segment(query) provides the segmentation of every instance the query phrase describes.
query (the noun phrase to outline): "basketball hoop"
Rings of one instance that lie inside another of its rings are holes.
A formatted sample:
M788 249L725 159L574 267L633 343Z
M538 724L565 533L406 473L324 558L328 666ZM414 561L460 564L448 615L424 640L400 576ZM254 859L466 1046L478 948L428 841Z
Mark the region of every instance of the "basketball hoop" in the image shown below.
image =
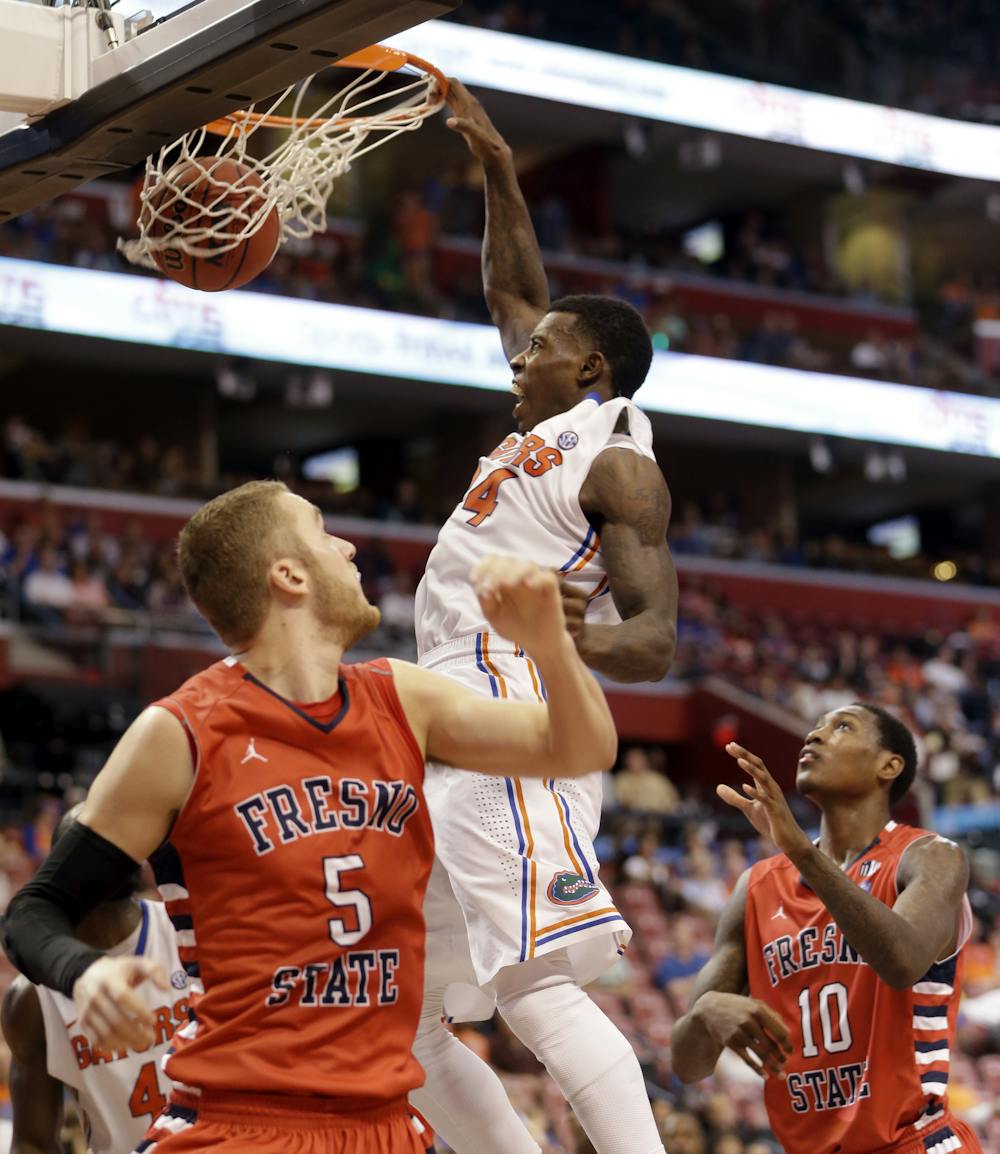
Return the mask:
M309 114L303 110L314 75L285 90L262 111L256 106L232 113L185 135L148 158L140 197L139 238L119 241L117 246L130 262L156 268L155 255L178 249L191 258L212 260L243 245L262 229L276 209L279 223L278 246L293 238L307 238L326 228L326 206L336 181L361 156L401 134L416 130L446 102L447 78L429 62L402 51L377 44L334 63L333 67L360 69L359 75ZM265 127L284 131L284 140L264 157L255 157L248 148L255 134ZM233 172L232 160L253 171L254 196L236 196L227 175ZM195 161L204 172L196 187L182 177ZM409 81L401 86L386 86L387 77L403 73ZM205 147L212 136L221 138L214 153ZM290 115L276 111L291 99Z

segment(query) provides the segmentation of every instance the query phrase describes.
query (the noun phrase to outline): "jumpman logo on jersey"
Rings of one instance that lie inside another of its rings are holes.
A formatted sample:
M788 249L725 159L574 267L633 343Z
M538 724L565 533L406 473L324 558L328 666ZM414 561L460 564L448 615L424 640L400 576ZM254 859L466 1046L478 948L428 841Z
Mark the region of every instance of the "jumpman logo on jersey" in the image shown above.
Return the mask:
M251 737L245 754L240 764L244 764L252 760L257 760L266 763L270 760L258 753L255 748L255 739Z
M770 920L774 920L779 918L784 919L788 918L783 909L783 903L779 903L779 907Z

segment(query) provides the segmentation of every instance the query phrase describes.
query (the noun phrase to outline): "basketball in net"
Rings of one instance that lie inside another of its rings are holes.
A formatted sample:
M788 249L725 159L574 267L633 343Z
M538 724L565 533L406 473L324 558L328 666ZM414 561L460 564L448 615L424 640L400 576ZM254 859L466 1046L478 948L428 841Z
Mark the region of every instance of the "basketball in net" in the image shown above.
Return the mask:
M250 282L267 267L280 245L294 238L303 240L326 229L326 207L335 182L361 156L402 133L416 130L443 105L447 96L447 80L432 64L401 50L375 45L333 64L347 81L331 95L311 76L274 97L266 106L236 111L183 136L148 159L140 199L137 239L119 240L118 247L131 262L153 268L187 287L208 291L237 288Z
M212 292L243 287L268 267L277 250L281 228L276 205L269 204L263 190L263 180L252 168L231 158L193 158L177 163L151 191L142 211L149 214L149 234L157 242L150 252L156 267L167 277L189 288ZM209 255L194 255L179 243L170 243L197 235L213 252Z

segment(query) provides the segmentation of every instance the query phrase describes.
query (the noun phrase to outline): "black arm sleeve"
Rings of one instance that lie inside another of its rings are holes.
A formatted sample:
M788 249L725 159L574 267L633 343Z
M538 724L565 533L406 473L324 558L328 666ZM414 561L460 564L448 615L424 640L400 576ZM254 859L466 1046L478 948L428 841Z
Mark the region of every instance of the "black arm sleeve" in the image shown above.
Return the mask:
M84 916L100 904L118 895L139 866L130 856L86 826L76 822L61 837L32 880L21 889L10 903L2 924L3 947L13 964L33 983L44 985L71 997L74 983L90 965L103 956L102 952L84 944L74 935L74 928Z

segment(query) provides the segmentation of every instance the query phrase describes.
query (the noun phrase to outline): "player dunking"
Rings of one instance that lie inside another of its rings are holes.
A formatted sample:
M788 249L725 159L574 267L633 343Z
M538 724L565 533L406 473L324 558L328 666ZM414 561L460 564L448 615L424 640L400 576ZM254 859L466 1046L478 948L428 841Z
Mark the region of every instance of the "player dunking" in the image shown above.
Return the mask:
M742 795L723 785L718 793L782 851L743 874L718 925L714 954L699 976L691 1008L675 1027L672 1042L674 1072L689 1082L710 1075L723 1048L728 1047L765 1076L765 1098L772 1129L788 1154L979 1154L979 1145L970 1128L950 1115L947 1096L949 1060L960 996L963 949L971 928L965 858L958 846L928 831L892 822L889 807L906 793L914 778L917 756L912 736L903 724L879 707L857 704L827 714L808 736L797 766L796 785L822 812L820 839L814 845L795 821L782 792L760 759L735 743L726 748L751 778Z
M50 1151L59 1149L65 1086L77 1096L91 1154L116 1154L134 1149L150 1123L165 1106L170 1083L159 1067L176 1030L188 1022L189 980L179 960L174 932L163 904L136 899L142 876L135 870L119 896L98 906L77 929L87 944L105 948L111 956L140 958L162 967L171 980L166 993L147 985L140 991L155 1019L153 1045L139 1049L104 1050L78 1025L74 1002L61 994L17 977L5 996L2 1009L3 1034L12 1051L10 1085L13 1120L13 1150ZM53 834L53 846L65 835L83 808L77 805L64 815Z
M677 581L665 540L669 515L668 491L653 455L649 421L630 401L652 362L651 340L636 310L609 297L569 297L550 304L538 246L508 148L477 101L457 82L451 82L449 127L460 133L484 169L487 218L483 252L485 295L513 373L517 430L480 462L468 490L440 533L416 598L419 663L487 696L542 701L548 687L530 657L531 635L490 630L466 576L479 557L492 552L524 556L562 575L569 622L584 662L615 680L658 680L670 666L675 638ZM498 776L467 775L446 767L429 767L427 787L439 861L429 887L427 992L415 1051L426 1071L425 1087L412 1099L458 1154L537 1154L538 1146L518 1119L493 1071L446 1031L441 1020L490 1016L495 1001L514 1033L545 1064L600 1154L654 1154L662 1150L638 1063L626 1039L580 988L612 963L631 933L599 879L593 844L600 818L601 783L597 777L570 783L555 769L543 780L523 781L519 762L510 760ZM469 987L489 988L485 1000Z
M531 654L550 687L547 705L495 702L404 661L341 665L342 653L378 623L378 611L364 598L351 544L327 534L319 510L277 482L251 482L206 504L180 533L181 575L194 602L237 656L217 663L144 712L130 728L95 781L83 813L7 911L4 944L25 974L75 998L80 1028L106 1048L148 1046L155 1022L134 988L148 977L165 987L164 974L152 962L108 956L76 940L72 925L131 877L136 862L157 850L153 868L175 926L186 972L203 987L166 1067L177 1088L144 1144L162 1154L213 1151L266 1154L413 1154L426 1148L426 1134L405 1100L423 1076L411 1053L423 988L423 895L433 855L430 821L422 794L425 756L493 773L514 762L534 774L589 772L614 761L614 726L602 692L576 653L563 616L556 577L527 562L493 558L478 566L473 582L491 628L531 638Z

